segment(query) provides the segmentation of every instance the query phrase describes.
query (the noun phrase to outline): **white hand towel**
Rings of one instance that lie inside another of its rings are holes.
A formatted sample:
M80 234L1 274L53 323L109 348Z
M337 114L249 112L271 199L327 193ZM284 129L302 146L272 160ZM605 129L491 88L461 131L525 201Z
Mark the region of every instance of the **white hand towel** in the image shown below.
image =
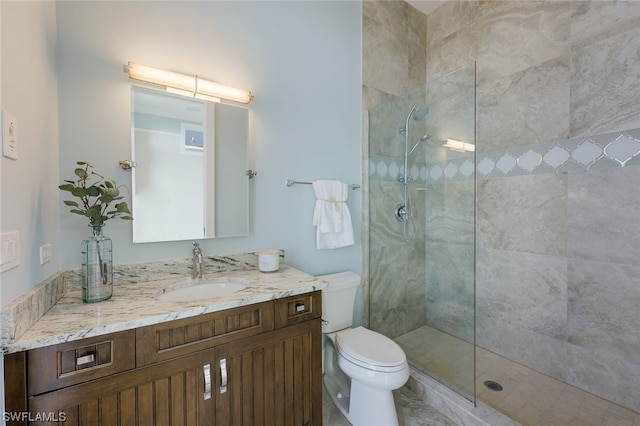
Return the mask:
M354 243L353 227L349 210L346 204L348 193L348 185L339 181L318 180L313 182L313 186L316 197L313 219L313 225L317 227L316 231L317 249L333 249L355 244Z

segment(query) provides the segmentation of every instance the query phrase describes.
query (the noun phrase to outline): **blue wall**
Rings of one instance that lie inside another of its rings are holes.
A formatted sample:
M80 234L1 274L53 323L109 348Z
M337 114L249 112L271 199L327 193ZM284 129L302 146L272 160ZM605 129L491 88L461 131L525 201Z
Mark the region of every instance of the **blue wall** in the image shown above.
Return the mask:
M130 158L130 81L121 66L129 61L180 72L191 73L232 86L249 89L256 96L250 105L252 167L259 175L251 182L252 194L251 236L244 238L206 240L201 244L206 254L234 253L275 247L285 249L287 264L313 274L350 270L361 272L360 225L360 191L351 191L348 203L354 222L356 246L334 250L316 250L315 229L311 223L315 197L310 186L285 187L285 180L337 179L350 183L359 183L361 174L361 2L212 1L205 2L57 2L60 162L60 179L70 179L76 160L90 161L98 171L120 183L130 184L130 175L119 168L117 161ZM189 256L191 242L131 244L131 223L112 220L105 231L114 241L114 262L129 263ZM61 268L78 267L80 263L79 243L87 234L86 222L61 208Z

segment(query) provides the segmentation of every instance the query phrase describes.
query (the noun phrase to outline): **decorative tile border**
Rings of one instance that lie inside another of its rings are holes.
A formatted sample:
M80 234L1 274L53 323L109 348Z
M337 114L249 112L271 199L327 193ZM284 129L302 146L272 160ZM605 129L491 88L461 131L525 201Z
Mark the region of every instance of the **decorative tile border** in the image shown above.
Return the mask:
M583 137L532 146L514 148L507 151L477 154L474 168L473 158L471 154L449 160L443 163L412 164L409 172L413 183L431 184L446 181L455 181L466 180L473 177L475 170L477 179L487 179L545 173L578 172L594 169L640 165L640 128L593 136ZM373 155L369 159L369 179L381 181L396 181L398 175L403 172L403 159Z

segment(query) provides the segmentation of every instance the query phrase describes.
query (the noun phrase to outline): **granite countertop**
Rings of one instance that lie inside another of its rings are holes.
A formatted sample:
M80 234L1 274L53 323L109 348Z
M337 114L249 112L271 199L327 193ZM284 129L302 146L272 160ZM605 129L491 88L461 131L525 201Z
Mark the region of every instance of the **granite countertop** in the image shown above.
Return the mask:
M154 297L168 287L179 285L190 277L183 277L152 281L123 284L114 286L113 296L108 300L97 303L83 303L81 289L69 289L58 302L25 332L20 338L3 348L5 354L52 345L163 322L219 311L230 308L277 299L318 290L326 287L326 283L308 274L282 264L279 272L263 273L255 269L245 270L233 270L207 274L203 278L214 278L231 277L244 280L248 283L246 288L237 292L210 300L201 300L194 302L172 302L159 300Z

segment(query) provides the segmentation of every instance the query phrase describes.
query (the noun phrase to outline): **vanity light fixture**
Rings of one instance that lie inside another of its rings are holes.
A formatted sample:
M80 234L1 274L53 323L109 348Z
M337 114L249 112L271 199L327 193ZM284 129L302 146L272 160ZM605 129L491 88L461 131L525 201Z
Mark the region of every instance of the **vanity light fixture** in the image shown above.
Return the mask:
M128 74L131 79L157 84L165 87L168 92L175 93L218 102L222 99L248 104L253 97L250 91L230 87L201 78L196 75L187 75L170 71L163 70L131 62L124 66L124 71Z
M464 152L475 152L475 145L452 139L447 139L443 141L445 142L443 146L455 151Z

